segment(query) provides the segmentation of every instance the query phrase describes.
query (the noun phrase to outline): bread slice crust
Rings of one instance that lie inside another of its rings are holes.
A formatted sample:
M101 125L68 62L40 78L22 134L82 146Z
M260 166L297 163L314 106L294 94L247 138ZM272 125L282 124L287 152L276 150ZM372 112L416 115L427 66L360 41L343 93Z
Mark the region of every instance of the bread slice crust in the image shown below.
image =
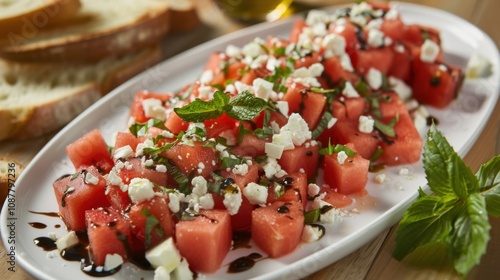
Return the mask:
M4 69L0 74L0 141L6 139L23 139L34 138L56 130L62 127L111 90L139 73L161 61L162 53L158 44L141 52L120 57L113 57L100 61L95 64L41 64L37 63L31 64L0 61L0 68Z
M59 24L62 24L75 16L81 7L80 0L42 0L38 1L13 1L5 3L0 11L0 41L4 44L8 42L9 36L16 34L24 34L28 37L44 30L47 30Z
M0 48L0 56L10 60L29 62L92 61L98 60L104 57L129 53L155 43L169 31L171 10L167 1L153 0L143 0L139 1L133 0L80 0L83 6L76 15L62 26L58 26L51 29L41 31L30 38L21 34L10 34L7 41ZM138 9L132 16L123 14L123 19L117 20L120 15L120 6L124 3L128 3L127 9ZM117 6L112 11L108 10L113 6Z

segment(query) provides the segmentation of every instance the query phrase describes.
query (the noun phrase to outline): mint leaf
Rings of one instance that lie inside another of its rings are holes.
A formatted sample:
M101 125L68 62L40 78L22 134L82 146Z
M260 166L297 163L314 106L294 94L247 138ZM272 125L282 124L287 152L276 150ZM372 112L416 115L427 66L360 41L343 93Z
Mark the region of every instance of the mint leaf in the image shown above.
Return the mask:
M157 156L155 159L158 163L163 164L167 167L168 174L173 178L178 185L178 190L186 195L190 194L191 193L190 182L190 177L186 175L170 160L166 158L161 156Z
M500 161L498 156L481 167L480 171L475 176L433 124L427 134L427 142L424 148L424 168L430 188L435 194L428 195L419 189L420 196L410 207L401 221L397 233L394 254L395 259L401 259L420 246L438 243L447 248L454 264L455 270L464 276L480 261L481 257L486 251L487 244L490 238L489 233L490 227L488 213L498 214L500 209L499 186Z
M151 245L151 234L153 230L154 229L155 229L155 233L159 236L157 237L162 237L164 236L164 232L157 218L149 212L147 208L142 208L141 213L141 214L146 216L145 235L145 245L146 249L150 247Z
M129 128L129 130L133 135L137 137L141 137L147 134L147 131L152 127L156 127L164 130L168 129L165 126L164 121L163 121L159 119L153 118L144 123L136 123L132 124Z
M346 156L352 157L356 155L356 153L347 146L339 144L337 144L334 146L332 146L329 140L328 146L319 150L319 154L322 155L332 155L333 153L337 153L343 151L348 155Z
M481 257L486 251L487 244L489 240L489 231L491 227L488 220L487 212L485 210L485 198L478 193L472 193L465 199L464 204L460 206L458 214L453 225L454 232L451 235L451 255L454 262L455 269L462 275L466 275L473 266L479 263Z
M401 260L408 254L414 251L417 247L431 243L445 242L449 234L452 230L452 225L450 221L450 214L455 206L458 199L453 197L424 196L416 200L407 211L401 221L397 231L397 235L395 240L396 244L393 255L397 260Z
M257 116L262 110L268 106L266 101L260 98L254 96L247 91L244 91L240 94L230 99L228 95L220 91L216 91L212 100L204 101L198 98L184 106L180 108L174 108L175 113L185 121L192 122L202 122L220 117L225 112L230 117L236 120L250 120Z
M204 101L198 98L184 106L180 108L174 108L175 113L181 118L185 121L192 122L202 122L211 119L215 119L222 115L224 106L228 104L229 100L229 96L217 90L214 94L213 99L208 101Z
M247 91L243 91L242 93L237 95L231 99L228 103L228 105L224 106L224 110L228 116L236 120L251 120L260 114L261 111L267 107L267 103L264 99L256 97L251 94Z
M451 155L455 153L453 149L433 124L431 126L427 134L427 140L423 150L423 160L424 168L428 184L432 191L438 195L442 196L443 195L454 194L454 192L450 181L450 177L448 173L447 160Z
M492 159L485 164L482 165L476 175L478 182L478 188L481 193L485 198L486 203L486 207L488 214L496 217L500 217L500 155L497 155Z
M331 113L327 111L325 111L319 123L316 128L312 131L312 139L314 139L318 138L321 134L328 126L328 124L333 117Z
M390 137L396 137L396 134L394 130L394 127L398 120L398 115L397 115L393 118L392 118L388 124L383 123L383 122L376 119L374 119L374 127L380 131L382 133Z
M143 153L146 154L153 155L157 155L169 149L178 143L178 139L170 143L168 143L162 146L157 148L153 148L147 147L143 149Z
M310 224L319 221L321 213L321 208L317 208L305 212L304 215L304 224Z
M471 193L477 193L479 190L478 184L476 178L472 172L469 167L467 167L461 158L456 153L452 153L446 161L447 165L447 171L449 175L449 181L454 192L459 198L464 199Z

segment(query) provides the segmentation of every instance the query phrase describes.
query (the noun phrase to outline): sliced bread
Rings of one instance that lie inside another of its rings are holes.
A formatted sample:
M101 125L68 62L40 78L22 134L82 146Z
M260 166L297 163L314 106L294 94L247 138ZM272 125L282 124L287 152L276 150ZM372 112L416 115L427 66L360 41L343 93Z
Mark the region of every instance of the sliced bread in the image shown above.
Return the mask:
M170 1L160 0L80 0L82 6L74 17L49 30L42 30L33 36L27 36L21 33L9 33L7 40L0 49L0 56L11 60L22 61L84 61L95 60L112 55L119 55L133 51L157 42L159 38L165 35L169 29L170 7Z
M21 0L0 0L0 41L8 42L9 35L17 34L27 38L34 37L38 33L60 23L68 20L73 17L79 10L81 5L79 0L41 0L37 1Z
M0 140L11 138L16 139L23 139L36 137L55 130L63 126L113 88L150 66L155 64L163 58L159 46L155 46L136 53L120 57L113 57L101 60L95 63L85 64L66 63L56 64L34 63L19 63L0 61Z

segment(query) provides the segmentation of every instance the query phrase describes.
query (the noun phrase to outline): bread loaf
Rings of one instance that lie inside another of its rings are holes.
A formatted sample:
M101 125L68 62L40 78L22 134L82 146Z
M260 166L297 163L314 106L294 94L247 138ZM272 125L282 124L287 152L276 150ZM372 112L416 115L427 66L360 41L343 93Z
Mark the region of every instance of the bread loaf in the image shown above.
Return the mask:
M0 61L0 140L9 138L22 139L36 137L55 130L63 126L113 88L163 59L158 45L140 52L124 56L107 58L95 63L84 64L66 63L54 64L32 63L20 63Z
M0 42L7 43L11 40L14 40L16 36L22 36L29 38L36 36L37 34L71 18L77 13L81 5L79 0L44 0L32 1L10 0L0 0Z
M133 51L157 42L169 29L170 5L168 0L80 0L81 8L73 17L53 28L41 30L32 36L21 33L9 33L7 42L4 41L0 49L0 56L11 60L35 62L46 61L50 62L61 61L82 61L97 60L112 55L119 55Z

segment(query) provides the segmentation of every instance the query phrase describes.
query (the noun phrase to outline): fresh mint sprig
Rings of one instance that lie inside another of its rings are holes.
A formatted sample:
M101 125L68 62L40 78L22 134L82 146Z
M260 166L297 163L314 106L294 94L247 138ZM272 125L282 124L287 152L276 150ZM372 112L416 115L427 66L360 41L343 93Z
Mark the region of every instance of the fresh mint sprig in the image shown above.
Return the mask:
M396 259L401 260L420 246L439 243L445 245L452 260L456 271L462 275L466 275L474 265L478 264L481 257L485 252L490 237L489 233L490 227L488 215L500 216L500 156L495 157L487 163L483 165L475 176L433 124L429 130L423 153L424 168L429 187L434 195L428 195L419 189L420 197L411 205L400 222L396 237L393 255Z
M250 120L257 116L267 106L267 102L263 99L254 96L247 91L245 91L231 98L226 94L220 91L216 91L212 100L204 101L198 98L186 105L180 108L175 108L174 110L177 115L185 121L192 122L201 122L212 119L216 119L225 113L230 117L236 120Z

